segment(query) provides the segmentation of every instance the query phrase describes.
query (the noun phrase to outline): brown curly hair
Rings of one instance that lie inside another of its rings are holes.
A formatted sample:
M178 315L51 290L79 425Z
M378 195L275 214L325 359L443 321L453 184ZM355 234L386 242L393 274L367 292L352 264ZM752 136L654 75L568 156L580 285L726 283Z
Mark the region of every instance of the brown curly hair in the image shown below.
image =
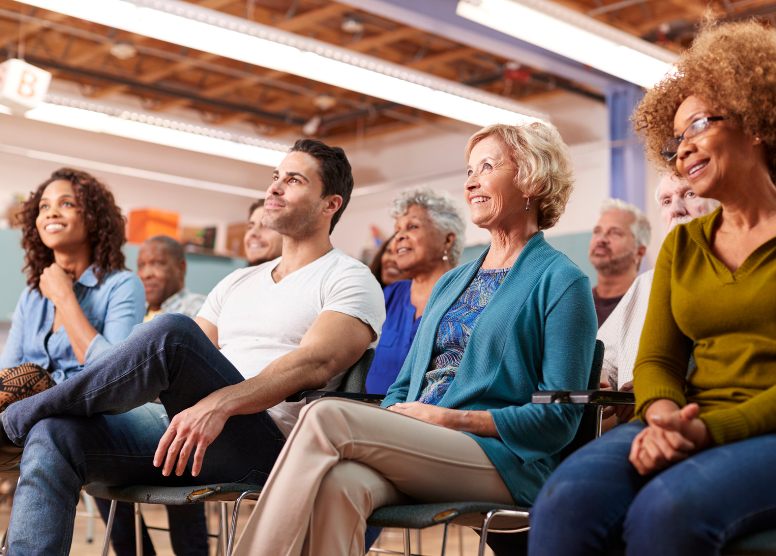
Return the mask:
M23 204L18 216L23 228L22 246L25 251L25 265L24 269L27 273L27 284L39 289L40 276L45 269L55 262L54 252L42 242L35 222L39 214L39 203L45 188L54 181L63 180L70 182L86 226L88 236L90 241L92 262L96 265L95 274L98 282L114 271L125 270L125 257L121 249L125 241L125 219L116 205L113 195L105 186L88 173L68 168L61 168L53 173L50 178L40 185Z
M655 163L676 173L675 160L666 163L660 155L661 147L673 136L674 116L681 103L689 96L695 95L703 100L715 114L726 117L744 132L757 135L762 139L772 180L776 181L776 30L753 21L733 23L718 23L706 21L689 49L681 55L676 64L677 72L665 78L647 93L632 118L636 132L644 135L647 156Z

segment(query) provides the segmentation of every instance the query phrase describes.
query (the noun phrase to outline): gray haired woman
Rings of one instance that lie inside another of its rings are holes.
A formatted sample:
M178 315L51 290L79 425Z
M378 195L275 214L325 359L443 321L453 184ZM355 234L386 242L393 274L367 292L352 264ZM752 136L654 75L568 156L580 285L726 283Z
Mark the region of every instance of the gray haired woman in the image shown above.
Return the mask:
M394 201L390 214L396 219L394 236L390 246L395 254L397 265L411 279L396 282L385 288L386 319L374 360L367 379L367 392L385 394L396 378L408 353L433 287L442 275L457 266L463 249L465 225L459 207L448 193L439 194L426 187L407 189Z

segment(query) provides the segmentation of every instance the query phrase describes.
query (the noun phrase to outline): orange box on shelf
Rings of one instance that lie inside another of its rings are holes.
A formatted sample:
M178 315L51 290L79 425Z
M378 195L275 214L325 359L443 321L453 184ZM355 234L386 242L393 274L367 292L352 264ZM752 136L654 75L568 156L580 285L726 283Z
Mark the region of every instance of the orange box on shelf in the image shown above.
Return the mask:
M165 235L180 241L179 221L180 215L176 212L150 208L145 209L133 210L129 212L128 240L131 243L141 243L152 236Z

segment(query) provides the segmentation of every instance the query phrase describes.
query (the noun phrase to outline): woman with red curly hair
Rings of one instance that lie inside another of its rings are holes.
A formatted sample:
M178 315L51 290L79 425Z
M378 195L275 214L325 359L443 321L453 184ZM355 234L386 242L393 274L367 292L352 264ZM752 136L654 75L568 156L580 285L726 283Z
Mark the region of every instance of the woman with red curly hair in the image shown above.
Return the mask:
M65 168L55 172L29 196L19 215L23 226L22 245L26 253L27 287L21 296L13 316L11 329L0 362L0 411L12 403L59 383L82 369L85 361L128 336L133 326L142 322L145 311L145 295L142 283L136 275L125 269L122 247L125 242L125 221L110 191L92 176L84 172Z
M580 449L563 463L546 482L531 513L530 556L610 554L625 545L626 555L717 555L736 537L775 527L776 482L772 473L776 452L776 204L776 29L752 22L706 26L677 63L677 71L648 92L634 115L636 128L645 134L647 153L653 161L687 179L697 196L716 199L722 205L710 214L678 226L667 236L659 255L634 372L635 419ZM687 375L689 357L695 358L696 367Z

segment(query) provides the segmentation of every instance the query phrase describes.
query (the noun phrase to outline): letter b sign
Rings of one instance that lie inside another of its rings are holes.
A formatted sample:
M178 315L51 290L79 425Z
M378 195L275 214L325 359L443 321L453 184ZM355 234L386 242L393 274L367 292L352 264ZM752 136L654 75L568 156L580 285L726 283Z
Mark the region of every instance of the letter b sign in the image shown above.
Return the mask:
M22 114L38 106L43 100L48 90L51 78L51 73L16 59L12 59L0 64L0 104L8 107L16 114Z

